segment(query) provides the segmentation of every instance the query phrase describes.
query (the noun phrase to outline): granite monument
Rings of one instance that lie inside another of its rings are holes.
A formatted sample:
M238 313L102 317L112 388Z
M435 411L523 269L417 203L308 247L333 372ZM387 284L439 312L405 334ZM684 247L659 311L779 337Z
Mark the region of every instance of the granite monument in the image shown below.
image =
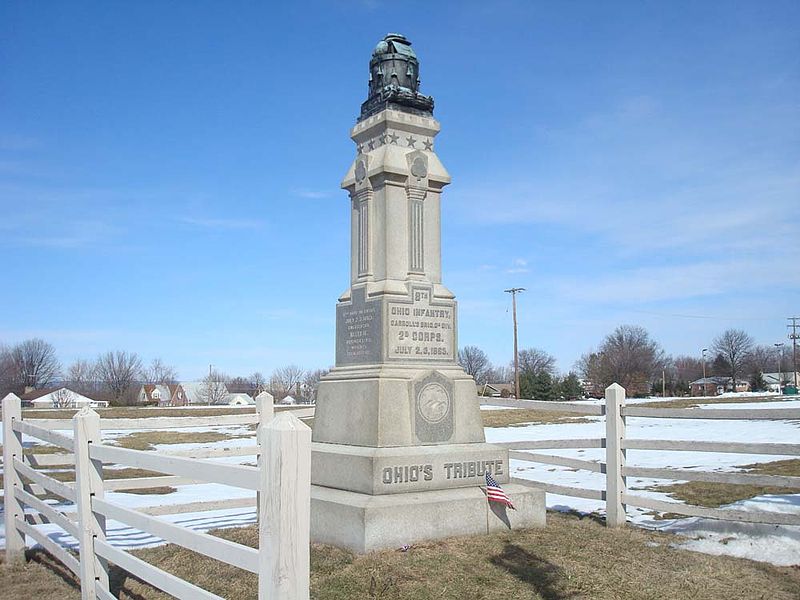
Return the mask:
M375 46L370 62L368 98L351 133L357 152L341 186L349 192L351 217L350 283L336 306L336 366L319 385L312 446L312 540L351 548L360 552L453 535L479 533L507 527L527 527L545 524L544 492L509 482L508 451L485 442L475 382L457 363L457 305L454 294L442 283L440 228L440 197L450 178L434 149L440 125L433 117L433 99L420 93L419 62L410 42L403 35L389 34ZM516 512L488 504L482 486L488 471L514 499Z

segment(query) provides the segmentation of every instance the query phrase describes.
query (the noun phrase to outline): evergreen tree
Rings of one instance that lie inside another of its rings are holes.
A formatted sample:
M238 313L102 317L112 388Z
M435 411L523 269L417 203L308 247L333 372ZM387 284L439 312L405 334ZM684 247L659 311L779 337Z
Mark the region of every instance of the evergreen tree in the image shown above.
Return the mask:
M766 391L767 387L766 382L763 377L763 373L759 370L751 375L750 382L752 392L753 391Z
M581 398L583 395L583 390L577 375L573 372L569 372L558 384L558 396L562 397L567 400L572 400Z

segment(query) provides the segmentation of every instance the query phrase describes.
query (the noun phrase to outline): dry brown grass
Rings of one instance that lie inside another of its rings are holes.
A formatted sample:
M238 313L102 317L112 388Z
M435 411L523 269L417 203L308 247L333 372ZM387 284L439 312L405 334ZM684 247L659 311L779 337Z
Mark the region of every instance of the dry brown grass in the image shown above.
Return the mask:
M35 444L23 448L23 455L44 454L67 454L70 452L63 448L53 445Z
M80 599L80 593L76 589L77 581L69 570L42 550L27 550L27 562L20 564L6 564L5 559L5 552L0 551L0 599L7 600L26 600L30 599L45 600Z
M254 437L252 433L240 434L234 434L212 431L198 431L194 432L162 430L141 430L117 438L106 443L130 449L147 451L155 450L155 446L161 444L206 443Z
M663 486L651 486L646 489L668 493L674 498L692 505L715 508L758 496L772 494L786 494L797 493L796 489L783 487L697 482L685 482ZM800 476L800 459L789 459L785 460L745 465L738 467L749 473L767 475Z
M235 408L227 407L189 408L163 408L159 409L142 407L112 407L93 409L103 418L138 418L161 417L200 417L229 415L250 414L255 413L255 407ZM77 409L56 409L50 410L32 409L24 409L23 414L23 419L71 419L76 413Z
M173 493L177 491L176 488L169 486L161 486L159 487L137 489L127 489L117 490L118 493L123 493L141 495L164 495Z
M111 468L103 467L103 480L109 480L163 476L164 474L147 470L135 468ZM62 482L70 482L75 481L75 471L74 470L51 470L45 473L48 476Z
M764 403L787 402L798 398L783 396L757 396L755 397L729 397L687 398L650 402L640 405L641 407L652 408L696 408L701 405L717 405L747 403Z
M800 594L800 569L777 567L736 558L698 554L669 547L679 539L672 535L630 527L610 531L595 519L548 512L548 526L544 529L500 533L486 536L456 538L414 546L409 552L386 551L360 556L328 546L312 545L312 597L316 600L432 600L436 599L485 600L500 598L554 600L581 599L648 600L683 598L698 600L764 599L777 600L797 599ZM240 599L256 598L256 576L171 545L136 552L141 558L224 597ZM43 580L58 582L58 577L30 562L26 568L2 575L11 587L3 585L0 594L10 593L9 598L78 598L77 592L61 587L53 592ZM123 599L156 600L168 597L114 569L112 573L112 591ZM255 527L214 531L221 537L255 547L257 535ZM34 586L42 595L30 595L28 586Z
M576 414L560 411L548 411L529 409L509 409L505 410L481 410L484 427L498 427L519 426L529 424L546 424L575 423L588 422L589 420Z

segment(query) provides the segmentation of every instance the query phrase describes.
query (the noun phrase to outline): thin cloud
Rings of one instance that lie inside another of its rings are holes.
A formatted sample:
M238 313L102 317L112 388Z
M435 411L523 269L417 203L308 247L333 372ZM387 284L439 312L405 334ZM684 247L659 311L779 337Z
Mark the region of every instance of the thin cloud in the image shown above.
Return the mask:
M221 231L238 230L253 230L263 228L264 222L258 219L234 218L215 218L193 217L183 217L178 220L184 224L201 229Z
M100 246L108 244L119 237L122 229L106 222L93 219L74 219L58 225L42 229L19 227L10 227L6 230L19 233L13 233L2 237L2 242L8 245L17 246L27 246L68 250ZM28 231L35 231L35 234L29 234ZM25 218L18 221L26 222Z
M292 195L302 198L309 199L319 199L328 198L332 196L332 192L324 190L295 189L291 191Z
M775 285L775 274L764 268L763 263L757 260L725 261L711 261L654 268L635 268L608 275L581 279L579 288L587 290L586 297L595 302L624 305L687 299L722 295L752 287ZM563 280L554 284L558 294L565 297L573 296L577 283L572 280ZM782 286L800 286L800 274L786 272L781 282ZM786 256L788 261L796 261L799 257Z
M528 273L529 272L527 260L520 258L515 258L512 263L512 266L505 271L509 274Z

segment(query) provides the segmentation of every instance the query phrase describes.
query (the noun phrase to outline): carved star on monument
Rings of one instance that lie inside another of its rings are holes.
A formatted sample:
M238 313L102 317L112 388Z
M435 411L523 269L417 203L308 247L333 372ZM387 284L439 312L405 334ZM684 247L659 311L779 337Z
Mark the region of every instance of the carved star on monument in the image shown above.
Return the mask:
M357 150L358 154L364 153L363 152L364 145L363 143L359 143L358 145L357 143Z
M431 151L433 150L433 145L432 140L428 139L423 142L425 151L426 150Z
M370 140L368 143L369 150L374 150L375 144L374 140Z
M399 137L399 136L393 133L389 133L388 135L391 144L397 144Z
M380 143L380 145L382 145L386 144L386 134L381 134L378 139Z
M417 141L413 136L409 136L406 138L408 143L408 147L415 148L415 144Z

